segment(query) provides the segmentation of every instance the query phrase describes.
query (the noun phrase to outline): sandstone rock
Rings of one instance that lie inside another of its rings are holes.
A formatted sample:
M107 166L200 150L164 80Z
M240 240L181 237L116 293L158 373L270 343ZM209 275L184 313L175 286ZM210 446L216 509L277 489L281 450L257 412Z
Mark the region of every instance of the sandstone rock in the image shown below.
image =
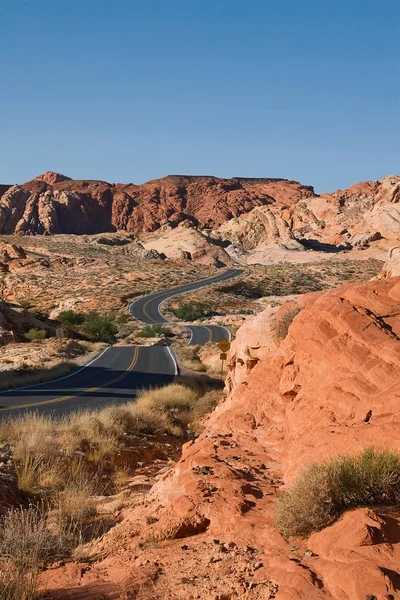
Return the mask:
M71 181L71 178L65 176L61 174L53 172L54 171L47 171L47 172L41 175L35 176L35 180L44 182L50 185L52 185L65 181Z
M263 251L269 248L301 253L305 247L324 252L335 251L350 247L363 248L379 242L379 235L386 240L400 240L400 177L392 176L373 182L362 182L331 194L316 195L312 187L281 179L249 179L243 178L223 179L214 177L170 176L140 185L128 184L113 184L103 181L76 181L55 173L49 172L24 184L6 189L0 198L0 233L45 234L63 233L90 234L124 231L140 234L157 231L161 234L163 226L185 230L204 231L211 245L211 236L208 231L223 228L214 235L215 242L221 239L234 246L229 253L233 260L241 261L240 253L255 253L257 263L263 261ZM214 257L212 261L228 264L220 257Z
M304 248L294 237L289 226L278 213L274 213L268 206L254 208L246 217L232 219L223 225L219 230L224 240L228 240L233 244L247 251L252 250L261 249L260 246L276 246L290 250L304 250Z
M292 181L268 179L221 179L213 177L170 176L141 185L127 184L111 184L100 181L75 181L55 173L48 172L20 186L15 186L4 193L0 200L0 233L69 233L84 234L102 233L118 230L138 233L157 230L163 223L175 226L182 222L187 229L198 224L200 228L217 227L229 219L250 211L254 207L277 201L291 203L313 194L312 188Z
M354 234L350 239L349 243L351 247L362 248L368 248L372 242L382 239L382 236L380 232L376 231L377 232L363 232Z
M400 276L400 246L396 246L390 250L388 258L383 267L381 274L380 273L381 278L388 278L393 277Z

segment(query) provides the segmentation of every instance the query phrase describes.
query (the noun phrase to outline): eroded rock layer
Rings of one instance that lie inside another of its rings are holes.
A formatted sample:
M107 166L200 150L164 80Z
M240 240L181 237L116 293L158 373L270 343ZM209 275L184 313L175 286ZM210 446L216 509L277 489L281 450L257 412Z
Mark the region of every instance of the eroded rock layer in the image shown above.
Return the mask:
M0 199L0 233L45 234L67 233L90 234L119 230L137 233L153 231L166 224L175 225L188 219L201 228L214 228L232 218L248 212L254 207L281 201L292 203L313 194L313 188L292 181L268 179L222 179L214 177L170 176L141 185L127 184L111 184L101 181L76 181L56 173L48 172L24 184L11 187Z

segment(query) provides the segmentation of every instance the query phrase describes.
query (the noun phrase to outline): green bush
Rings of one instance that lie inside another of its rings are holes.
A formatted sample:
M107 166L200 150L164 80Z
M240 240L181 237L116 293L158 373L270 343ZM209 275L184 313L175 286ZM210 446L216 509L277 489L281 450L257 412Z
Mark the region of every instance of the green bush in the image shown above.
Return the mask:
M359 506L371 506L382 505L391 506L400 504L400 455L389 450L379 451L369 448L356 456L338 457L327 462L311 464L305 468L290 490L281 497L277 509L277 521L278 527L284 537L306 537L314 531L318 531L335 521L345 510Z
M140 336L145 338L162 337L160 336L169 337L173 337L174 335L172 331L164 326L160 324L155 324L153 325L146 325L139 333Z
M127 311L126 313L121 314L116 318L116 322L119 324L124 324L128 323L131 319L131 318Z
M173 313L180 319L186 321L192 321L199 320L211 317L217 313L213 307L209 304L195 301L191 301L189 302L183 303L177 308L173 309Z
M105 342L110 344L115 343L118 329L109 316L103 316L95 311L91 311L85 314L83 328L85 332L92 340Z
M79 325L83 323L85 319L85 315L79 312L75 312L75 311L71 309L66 311L63 311L59 314L58 319L62 324L68 326Z
M41 341L45 339L46 339L47 335L46 330L42 329L32 328L25 334L25 339L29 341Z

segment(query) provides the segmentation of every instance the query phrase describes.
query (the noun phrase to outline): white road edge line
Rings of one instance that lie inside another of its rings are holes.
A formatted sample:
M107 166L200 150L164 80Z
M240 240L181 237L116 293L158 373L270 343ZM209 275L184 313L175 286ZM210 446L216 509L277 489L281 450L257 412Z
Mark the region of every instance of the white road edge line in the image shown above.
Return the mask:
M186 326L186 330L187 328L190 332L190 337L188 343L187 341L187 345L191 345L190 344L193 338L194 333L192 327L190 326Z
M62 381L76 375L84 370L90 366L104 355L104 354L113 347L107 347L96 357L91 361L79 369L67 375L60 378L36 384L33 384L26 386L18 388L9 388L11 389L1 391L0 394L5 394L17 391L25 390L33 388L36 388L40 386L51 384L57 382Z
M177 361L173 351L172 350L170 346L166 346L167 349L170 355L174 365L174 375L177 376L179 372L178 369Z
M228 335L228 340L230 343L232 338L230 330L225 326L220 325L216 325L216 327L218 327L222 329L225 329L227 331Z

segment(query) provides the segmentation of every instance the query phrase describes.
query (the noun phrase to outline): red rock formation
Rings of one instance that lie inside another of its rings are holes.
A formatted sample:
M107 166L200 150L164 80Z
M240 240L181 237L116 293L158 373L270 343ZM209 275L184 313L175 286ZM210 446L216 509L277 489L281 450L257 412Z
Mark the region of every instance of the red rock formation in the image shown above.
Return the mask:
M47 172L41 175L36 176L35 179L37 181L41 181L51 186L58 183L65 181L71 181L71 178L65 176L61 174L53 172L54 171L47 171Z
M49 572L43 582L60 591L56 598L105 598L199 598L206 600L242 598L288 600L364 600L370 596L382 600L397 597L400 552L400 513L379 508L354 510L326 529L312 535L308 541L285 541L275 527L275 508L278 497L305 464L372 446L400 451L400 277L306 295L301 299L302 311L294 318L287 337L279 346L274 337L270 312L255 319L244 325L231 351L231 370L241 369L239 374L230 377L230 396L214 411L202 436L184 446L182 459L157 482L144 505L126 511L124 521L90 549L90 557L102 556L100 562L80 566L78 578L69 568Z
M5 193L0 202L0 233L34 233L38 234L71 233L97 233L120 230L138 233L153 231L168 223L172 226L189 219L201 228L217 227L229 219L250 211L253 207L273 203L291 204L314 194L312 188L292 181L267 179L221 179L214 177L196 177L170 176L141 185L127 184L111 184L100 181L76 181L55 173L48 172L20 186L15 186Z
M136 234L154 231L167 224L173 227L182 222L190 222L202 229L223 227L217 235L246 251L259 252L271 245L291 250L304 248L299 241L314 249L330 249L326 245L364 248L380 239L396 240L400 239L400 177L391 176L377 182L363 182L331 194L315 195L312 187L281 179L251 179L241 178L225 179L203 176L170 176L140 185L128 184L113 184L103 181L73 180L53 172L48 172L24 184L11 187L0 196L0 233L45 234L65 233L90 234L117 231L128 231Z

